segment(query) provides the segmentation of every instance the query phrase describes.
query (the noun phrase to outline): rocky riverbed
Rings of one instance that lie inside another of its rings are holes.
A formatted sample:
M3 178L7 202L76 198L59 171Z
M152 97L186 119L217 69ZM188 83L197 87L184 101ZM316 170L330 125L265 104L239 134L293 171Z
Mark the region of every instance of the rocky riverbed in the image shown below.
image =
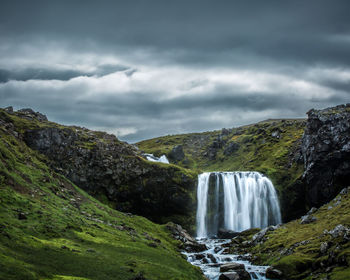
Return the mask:
M220 280L231 279L239 280L252 279L269 279L265 276L268 266L259 266L253 265L247 260L247 256L230 254L228 249L231 239L201 239L197 242L204 245L208 248L207 249L199 252L184 252L189 262L194 265L200 267L206 277L211 280L215 280L220 279Z

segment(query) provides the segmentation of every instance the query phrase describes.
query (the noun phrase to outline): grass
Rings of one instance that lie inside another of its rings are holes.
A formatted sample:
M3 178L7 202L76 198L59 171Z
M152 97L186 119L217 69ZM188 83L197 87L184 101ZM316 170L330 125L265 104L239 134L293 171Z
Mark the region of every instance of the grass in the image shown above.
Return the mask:
M340 224L350 227L350 194L341 196L340 204L336 205L337 198L319 209L313 215L318 220L309 224L300 224L300 219L295 220L283 225L281 228L267 233L267 241L247 249L247 252L253 253L258 259L259 264L271 265L282 271L290 279L322 279L328 275L329 279L350 279L350 269L348 265L350 262L350 243L341 237L336 238L332 238L329 234L325 234L325 230L330 231ZM320 247L323 242L328 242L329 248L325 254L320 254ZM291 254L287 255L283 254L283 250L289 249L292 248ZM329 264L331 258L335 258L335 262ZM304 241L308 241L300 245L297 244ZM325 271L326 267L330 267L329 271ZM333 208L328 209L329 205ZM251 239L250 235L247 239Z
M141 274L148 279L204 279L199 270L188 263L177 250L178 242L172 239L165 226L156 224L142 217L125 214L112 209L90 196L60 175L52 171L46 164L47 160L41 155L29 148L1 127L0 132L0 279L131 279Z

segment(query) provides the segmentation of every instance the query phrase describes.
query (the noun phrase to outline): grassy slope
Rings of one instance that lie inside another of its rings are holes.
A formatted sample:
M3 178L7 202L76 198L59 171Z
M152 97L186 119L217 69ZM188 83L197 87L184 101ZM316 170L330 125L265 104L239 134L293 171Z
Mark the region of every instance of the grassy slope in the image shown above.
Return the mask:
M338 206L337 203L339 196L329 203L323 206L312 215L318 219L314 222L309 224L300 224L300 219L295 220L283 225L281 228L267 233L268 240L251 248L248 247L246 252L252 253L258 257L258 263L272 265L284 272L288 279L320 279L343 280L350 279L350 268L345 263L350 264L350 243L341 237L333 238L328 234L324 234L324 230L330 231L340 224L350 227L350 194L342 195ZM322 242L330 242L329 248L325 254L320 254L320 247ZM288 249L295 247L293 254L287 255L281 254L282 250ZM294 247L298 242L306 241L309 243ZM334 258L333 264L329 264L330 258ZM325 272L327 267L332 267L329 271ZM346 263L345 262L340 259L346 259ZM333 208L328 209L329 205Z
M155 224L144 218L136 216L130 216L114 210L92 198L61 176L49 169L45 163L45 158L30 149L0 127L0 279L131 279L140 272L148 279L202 279L201 273L187 262L177 251L177 243L171 238L164 226ZM149 243L157 244L155 248L150 246ZM153 239L159 239L160 243Z
M225 156L223 153L224 148L219 149L216 159L211 161L203 154L211 143L220 135L221 131L217 131L167 136L142 141L136 144L141 149L147 152L157 155L168 154L175 145L183 145L184 152L187 160L177 164L199 171L212 171L249 170L254 169L265 173L270 176L274 176L282 169L286 169L290 160L289 155L295 142L301 138L304 130L304 120L272 120L262 122L255 124L232 129L229 135L223 137L228 143L233 142L239 144L240 148L230 156ZM189 144L191 139L200 136L206 138L203 142L202 146ZM281 138L277 139L271 136L272 130L281 129ZM300 169L296 176L300 175Z
M234 142L240 146L234 153L228 156L223 154L225 146L219 149L215 160L209 160L205 153L208 149L209 145L221 134L221 131L166 136L143 141L136 144L140 149L158 156L162 154L168 154L175 145L182 145L186 159L178 164L197 171L198 173L204 171L247 171L252 170L261 172L270 178L279 192L283 209L286 209L285 215L292 208L299 208L302 214L305 210L305 205L298 195L298 190L294 187L294 183L299 179L303 172L303 163L292 160L297 154L297 147L301 139L305 125L305 120L269 120L255 124L232 129L228 135L222 136L228 146L229 142ZM280 138L272 137L272 132L280 130ZM291 218L285 216L285 220ZM296 207L290 205L292 205L299 205Z

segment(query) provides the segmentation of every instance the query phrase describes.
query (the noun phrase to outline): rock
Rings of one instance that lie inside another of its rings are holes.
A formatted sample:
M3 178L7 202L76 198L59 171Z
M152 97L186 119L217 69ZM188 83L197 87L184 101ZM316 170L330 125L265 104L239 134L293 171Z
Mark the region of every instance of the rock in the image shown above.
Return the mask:
M38 112L34 112L32 109L28 108L24 108L17 111L23 117L27 119L33 120L31 119L36 119L41 122L46 121L48 121L47 117L44 115Z
M240 275L239 277L238 273L234 272L229 272L227 273L222 273L219 278L219 280L240 280Z
M217 233L218 238L223 239L230 239L235 237L239 235L239 232L234 232L236 231L229 230L222 228L221 227L218 231L218 235Z
M184 154L182 145L178 145L174 146L170 153L168 155L169 159L170 159L176 162L183 160L185 158L185 154Z
M245 268L244 264L234 263L229 263L220 266L220 272L223 272L220 276L219 280L220 279L226 279L245 280L250 280L251 278L249 274L245 269Z
M334 229L329 231L325 230L324 233L326 234L330 234L333 238L344 237L346 239L348 239L350 236L350 228L346 227L341 224L338 224Z
M281 130L278 128L277 128L273 130L271 134L272 137L279 139L281 138Z
M168 230L172 233L173 238L182 242L182 249L183 249L188 252L199 252L207 250L207 248L205 244L198 243L191 235L189 235L187 231L180 226L180 225L169 222L166 226Z
M350 186L347 187L342 189L339 194L342 195L348 194L350 190Z
M283 273L279 270L272 267L268 267L266 271L266 278L273 279L282 279Z
M240 263L236 263L232 262L234 263L229 263L221 265L220 268L220 272L226 272L230 271L243 270L245 269L245 265Z
M158 246L156 243L153 242L146 244L150 247L157 248Z
M230 134L230 130L225 128L222 128L221 132L222 133L220 134L225 136Z
M318 209L316 207L312 207L307 213L309 215L310 215L317 211Z
M21 220L26 220L27 218L27 217L26 213L22 212L21 212L19 213L18 214L18 219Z
M324 242L322 243L321 243L320 247L320 251L321 255L325 255L326 254L329 247L328 242Z
M238 150L240 146L239 145L238 143L234 142L230 142L224 147L224 151L223 152L225 156L229 156L231 155Z
M308 117L306 128L302 140L301 149L305 167L304 168L303 180L307 186L307 195L311 205L317 207L326 203L334 197L342 188L346 187L350 179L350 104L347 104L321 110L311 110L307 113Z
M207 254L207 258L209 258L210 259L212 263L217 263L217 261L215 257L213 257L215 256L211 254Z
M12 112L13 114L13 110L14 111L12 106L9 106L3 109L6 111L6 112L11 114Z
M257 233L252 237L252 240L255 244L259 242L264 241L265 236L268 231L273 231L279 228L281 226L279 225L275 226L271 226L267 227L264 229L263 229Z
M302 216L301 219L300 224L308 224L316 221L317 219L317 218L311 215L304 215L306 216Z

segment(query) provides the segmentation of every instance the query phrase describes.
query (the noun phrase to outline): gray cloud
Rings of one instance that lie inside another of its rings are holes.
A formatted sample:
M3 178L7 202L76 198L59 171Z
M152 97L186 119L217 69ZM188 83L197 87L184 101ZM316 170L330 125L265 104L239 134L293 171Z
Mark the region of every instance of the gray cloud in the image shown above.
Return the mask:
M32 80L59 80L66 81L76 77L83 76L95 76L99 77L120 71L126 71L127 76L136 71L120 65L110 65L100 65L95 69L91 71L79 71L70 69L38 68L27 68L14 70L0 69L0 83L7 82L11 80L23 81Z
M349 102L350 76L350 2L344 0L336 1L317 0L303 1L198 1L89 1L22 1L13 0L2 2L0 13L0 102L2 106L31 107L48 115L54 121L103 129L116 133L123 139L133 141L160 135L231 127L272 117L303 117L306 111L313 107L320 108Z

